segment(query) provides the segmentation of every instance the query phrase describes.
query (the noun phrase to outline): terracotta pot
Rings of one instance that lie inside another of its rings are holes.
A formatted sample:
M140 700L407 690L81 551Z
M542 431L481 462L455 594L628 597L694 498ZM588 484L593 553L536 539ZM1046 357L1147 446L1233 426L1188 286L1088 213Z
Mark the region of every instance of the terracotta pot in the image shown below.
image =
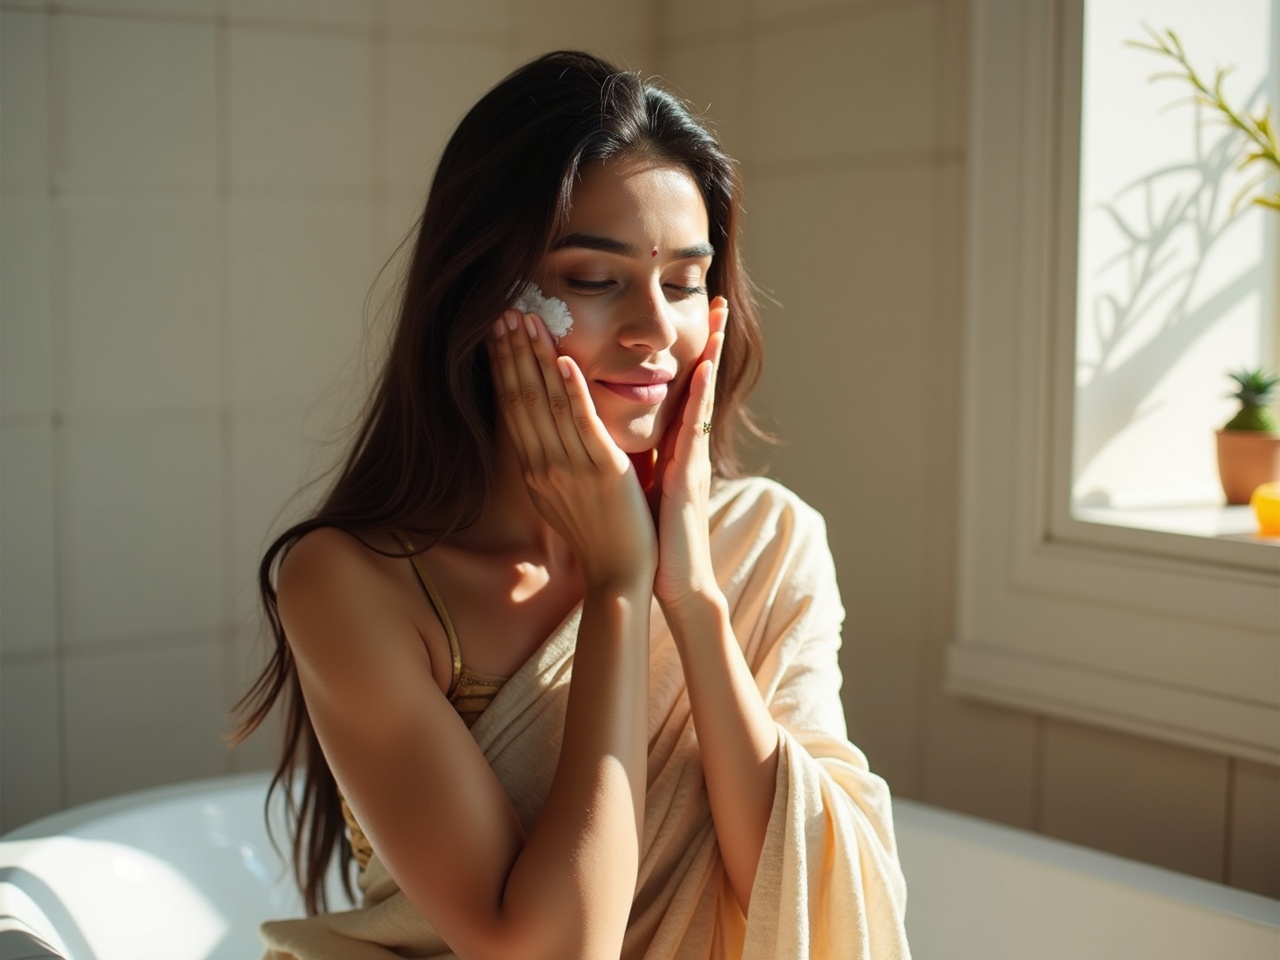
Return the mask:
M1217 435L1217 451L1220 480L1229 505L1249 504L1250 496L1257 487L1264 483L1280 481L1280 435L1263 432L1218 430Z

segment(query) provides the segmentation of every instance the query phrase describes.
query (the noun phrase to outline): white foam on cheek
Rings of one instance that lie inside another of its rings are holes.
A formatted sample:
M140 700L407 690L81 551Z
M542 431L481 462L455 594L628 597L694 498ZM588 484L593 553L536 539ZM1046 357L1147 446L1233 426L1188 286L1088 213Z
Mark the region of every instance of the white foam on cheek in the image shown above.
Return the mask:
M547 296L535 283L529 283L514 303L515 307L523 313L534 313L540 317L553 338L557 342L572 329L573 320L567 304L558 298Z

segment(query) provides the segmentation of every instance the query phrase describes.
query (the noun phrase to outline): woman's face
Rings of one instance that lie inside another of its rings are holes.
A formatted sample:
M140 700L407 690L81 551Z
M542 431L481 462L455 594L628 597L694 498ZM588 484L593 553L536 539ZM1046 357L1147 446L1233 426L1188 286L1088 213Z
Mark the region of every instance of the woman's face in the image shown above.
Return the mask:
M712 258L707 211L696 183L683 168L659 161L622 158L585 168L573 194L567 228L546 259L537 283L547 295L558 297L569 306L574 326L559 342L559 353L571 357L583 371L598 415L623 452L640 453L655 447L681 407L690 375L707 343L709 307L706 282Z

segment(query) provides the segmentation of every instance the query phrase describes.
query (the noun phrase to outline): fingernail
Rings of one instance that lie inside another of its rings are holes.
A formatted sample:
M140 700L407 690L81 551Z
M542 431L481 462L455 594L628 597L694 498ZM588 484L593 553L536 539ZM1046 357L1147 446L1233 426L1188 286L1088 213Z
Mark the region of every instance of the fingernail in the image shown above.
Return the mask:
M569 360L562 356L557 358L557 366L563 378L567 381L570 377Z
M507 327L510 331L514 331L517 329L519 313L511 311L506 314Z
M526 315L525 320L526 326L531 340L537 340L538 336L537 325L533 315Z
M496 338L500 338L505 335L506 329L501 317L494 323L493 331Z

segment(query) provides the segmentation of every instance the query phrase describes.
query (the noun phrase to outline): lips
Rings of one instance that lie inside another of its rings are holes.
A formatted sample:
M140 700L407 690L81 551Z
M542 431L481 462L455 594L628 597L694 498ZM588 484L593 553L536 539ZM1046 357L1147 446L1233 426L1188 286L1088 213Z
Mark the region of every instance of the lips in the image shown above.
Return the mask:
M672 375L666 371L642 369L624 374L612 375L607 379L601 378L596 381L606 389L625 400L643 405L655 405L661 403L667 395Z

